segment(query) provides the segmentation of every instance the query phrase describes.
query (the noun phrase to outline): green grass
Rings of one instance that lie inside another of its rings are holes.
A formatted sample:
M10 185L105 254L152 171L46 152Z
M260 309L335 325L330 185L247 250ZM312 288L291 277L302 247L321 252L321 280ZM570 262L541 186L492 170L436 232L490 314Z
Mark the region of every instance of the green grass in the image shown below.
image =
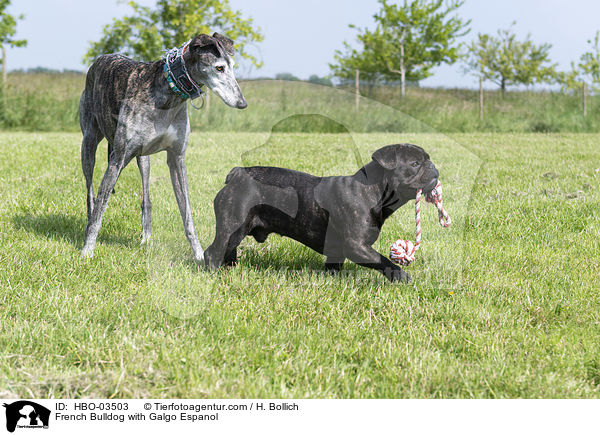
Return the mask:
M354 89L343 90L300 82L272 81L245 81L241 85L249 103L248 110L232 111L211 94L211 105L198 113L190 109L193 129L207 131L270 132L274 120L298 114L321 114L339 120L350 130L364 132L443 132L448 133L471 132L600 132L600 95L588 96L588 117L583 117L581 95L556 92L508 92L503 98L498 91L485 91L485 116L483 121L479 120L478 104L479 96L477 90L409 88L405 98L400 97L398 87L363 87L359 113L355 113ZM0 101L0 128L34 131L79 131L78 116L79 99L85 83L85 75L72 73L13 73L8 75L8 86ZM307 131L302 124L295 124L295 131ZM386 110L382 104L392 107L397 111ZM328 132L337 132L339 128L335 127ZM397 110L404 114L399 120Z
M449 137L437 134L336 134L194 133L187 157L195 222L204 247L214 236L212 201L230 167L244 163L273 163L321 174L349 173L356 168L356 154L365 161L377 146L405 140L425 146L442 174L446 207L454 219L451 229L439 228L433 207L424 208L424 244L415 263L407 268L415 280L411 285L385 284L379 275L346 262L350 275L331 277L319 273L323 257L292 241L272 235L262 246L249 239L242 243L239 267L210 273L197 266L192 259L171 188L163 152L152 158L153 239L150 246L139 247L141 187L134 163L125 169L109 205L93 260L80 258L85 222L84 183L79 164L80 133L1 133L0 148L0 397L244 397L431 398L600 397L600 203L598 134L472 134ZM412 203L390 218L377 244L382 253L397 236L413 238ZM105 146L98 152L97 186L105 165Z

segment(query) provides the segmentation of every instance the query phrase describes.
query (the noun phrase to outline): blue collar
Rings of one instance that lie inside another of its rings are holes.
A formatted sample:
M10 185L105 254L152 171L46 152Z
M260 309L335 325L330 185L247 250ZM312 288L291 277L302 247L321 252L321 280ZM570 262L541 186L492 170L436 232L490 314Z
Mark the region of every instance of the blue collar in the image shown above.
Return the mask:
M187 71L183 57L184 53L188 46L191 40L178 47L170 50L165 54L164 75L172 91L183 99L194 99L203 95L201 85L196 84Z

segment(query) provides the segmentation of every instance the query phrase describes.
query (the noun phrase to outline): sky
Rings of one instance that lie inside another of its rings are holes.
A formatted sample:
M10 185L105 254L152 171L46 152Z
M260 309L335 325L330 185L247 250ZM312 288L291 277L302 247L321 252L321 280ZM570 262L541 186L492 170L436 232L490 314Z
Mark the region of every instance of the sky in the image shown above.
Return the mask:
M247 77L271 77L280 72L289 72L305 80L312 74L327 75L335 50L343 48L343 41L355 42L356 32L347 25L373 28L373 15L378 9L378 0L230 0L231 7L252 18L265 36L264 41L252 49L252 53L261 58L265 66L259 70L243 66L240 75ZM39 66L57 69L85 69L82 58L90 42L100 38L103 26L111 22L113 18L125 15L131 10L123 1L111 0L13 0L8 13L25 15L24 20L18 22L16 38L29 40L27 48L7 49L8 69L30 68ZM458 12L466 19L471 19L471 32L461 40L468 43L480 33L492 33L508 27L516 20L514 30L520 39L530 34L535 43L552 43L551 60L557 63L560 70L565 70L587 50L587 40L591 39L600 28L600 0L467 0ZM463 73L459 64L435 68L433 76L421 82L421 86L442 87L477 87L476 79ZM154 4L154 0L137 0L144 5Z

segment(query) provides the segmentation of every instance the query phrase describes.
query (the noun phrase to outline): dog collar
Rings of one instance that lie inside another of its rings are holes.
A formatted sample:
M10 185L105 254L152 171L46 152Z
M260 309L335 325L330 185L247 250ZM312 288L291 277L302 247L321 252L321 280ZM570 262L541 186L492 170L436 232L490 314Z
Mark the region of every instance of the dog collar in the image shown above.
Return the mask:
M187 71L183 57L183 55L191 40L189 40L181 46L177 48L173 48L165 53L164 75L172 91L183 99L194 99L203 95L201 85L196 84Z

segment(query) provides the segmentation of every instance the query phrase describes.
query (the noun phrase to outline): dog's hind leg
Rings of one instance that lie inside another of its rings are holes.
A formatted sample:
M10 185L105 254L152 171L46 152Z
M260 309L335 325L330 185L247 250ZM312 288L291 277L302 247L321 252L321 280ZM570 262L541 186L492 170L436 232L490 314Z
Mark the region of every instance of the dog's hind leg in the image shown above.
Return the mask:
M98 194L94 201L92 215L88 222L86 229L84 246L82 251L83 257L92 257L93 255L97 237L102 223L102 218L107 206L111 193L124 166L129 162L130 158L126 160L113 158L111 160L98 189Z
M251 222L247 222L241 226L229 236L225 250L223 266L233 266L237 264L237 249L240 244L245 237L249 234L249 227L251 226Z
M325 265L325 270L332 275L340 272L343 266L345 259L342 257L335 257L329 256L326 258Z
M88 221L91 219L93 211L94 205L93 175L95 164L95 159L97 147L103 136L94 124L93 124L85 129L81 150L81 163L84 176L86 181L87 203L87 215Z
M233 266L237 264L237 247L236 247L227 251L225 255L223 265L226 266Z
M237 248L246 235L246 232L242 226L235 231L230 232L217 227L217 233L213 242L207 249L204 254L205 264L215 270L223 266L234 266L237 262Z
M136 158L142 181L142 190L143 196L141 205L142 217L142 238L141 243L143 244L149 241L151 234L151 210L152 206L149 194L149 184L150 162L150 156L138 156Z
M226 232L219 228L217 223L217 231L213 243L208 247L204 253L204 261L206 265L212 269L217 269L224 265L225 261L230 233Z
M109 165L111 160L111 156L113 152L113 146L109 141L107 151L107 164ZM115 194L115 188L112 189L112 194Z
M237 248L246 235L251 233L254 227L253 222L253 218L248 215L248 210L245 202L237 202L232 200L232 189L230 184L218 192L214 200L214 209L216 221L216 234L213 242L207 249L204 254L204 260L206 265L214 270L224 265L231 266L237 262Z
M194 226L189 198L187 172L184 158L184 154L176 155L168 151L167 161L170 171L171 178L174 191L181 215L186 236L191 246L196 260L202 260L204 252L198 240Z

